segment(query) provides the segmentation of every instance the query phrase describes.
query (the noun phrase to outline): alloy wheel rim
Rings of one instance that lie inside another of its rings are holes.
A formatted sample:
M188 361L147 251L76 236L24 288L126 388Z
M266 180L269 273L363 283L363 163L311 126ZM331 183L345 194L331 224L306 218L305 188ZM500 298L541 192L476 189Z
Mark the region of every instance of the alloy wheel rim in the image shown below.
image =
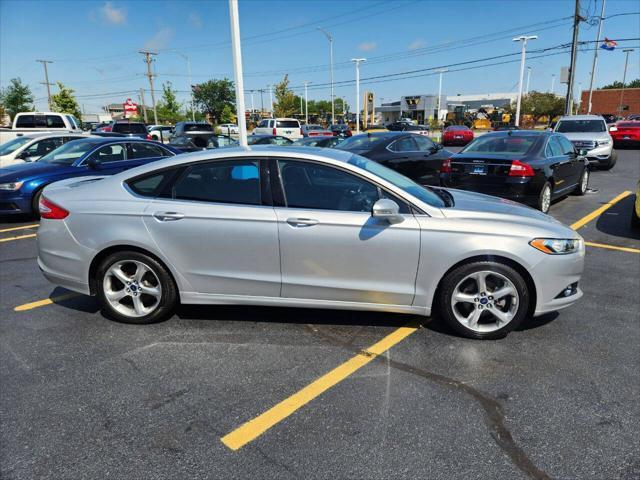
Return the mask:
M545 188L543 192L542 199L542 211L546 213L549 210L551 201L551 191L549 187L545 187Z
M585 170L582 177L581 186L581 191L582 193L586 192L588 184L588 182L589 174L587 170Z
M512 281L500 273L486 270L472 273L464 277L456 286L451 297L451 308L457 321L462 325L475 332L482 333L489 333L501 329L513 320L519 308L519 296L516 288Z
M123 315L133 318L143 317L152 313L158 308L162 297L162 288L158 276L149 266L142 262L134 260L124 260L113 263L107 270L103 279L103 289L106 300L114 310Z

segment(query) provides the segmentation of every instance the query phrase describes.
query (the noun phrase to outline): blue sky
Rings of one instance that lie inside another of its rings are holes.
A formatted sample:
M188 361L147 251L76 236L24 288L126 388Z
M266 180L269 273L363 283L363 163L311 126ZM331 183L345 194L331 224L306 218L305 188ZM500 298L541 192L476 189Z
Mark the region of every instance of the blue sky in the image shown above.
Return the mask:
M571 22L574 0L491 0L485 1L367 0L274 1L239 0L246 89L261 89L279 81L287 71L293 88L310 81L309 98L329 98L328 41L316 27L323 26L333 34L336 93L354 106L355 86L337 82L354 80L353 56L369 58L361 67L361 79L429 68L519 52L519 45L510 39L520 33L540 35L528 48L532 51L571 42ZM121 102L141 88L147 89L146 100L150 103L144 62L138 50L145 48L156 50L156 89L169 80L178 91L188 91L187 63L177 52L191 57L194 83L224 76L233 77L227 0L172 1L0 0L0 85L5 86L10 78L17 76L30 85L42 110L46 105L42 66L36 59L54 60L49 67L50 82L60 81L75 89L87 113L97 112L104 103ZM516 91L519 67L517 55L496 60L516 62L445 74L443 92L449 95ZM420 70L407 79L379 79L365 86L386 102L407 95L438 92L438 75ZM550 90L552 75L569 63L569 53L531 59L531 90ZM621 46L640 46L640 39L623 43L613 52L601 51L596 86L622 79L624 59ZM603 34L613 39L640 38L640 15L621 15L606 20ZM637 0L607 0L606 17L640 11ZM576 79L587 89L593 52L579 53ZM640 48L631 54L627 79L640 77ZM601 0L582 0L584 15L599 16ZM579 40L595 40L598 27L582 23ZM259 109L261 94L255 93L254 102ZM556 81L555 92L566 89ZM180 93L183 102L189 94ZM248 108L252 98L247 94Z

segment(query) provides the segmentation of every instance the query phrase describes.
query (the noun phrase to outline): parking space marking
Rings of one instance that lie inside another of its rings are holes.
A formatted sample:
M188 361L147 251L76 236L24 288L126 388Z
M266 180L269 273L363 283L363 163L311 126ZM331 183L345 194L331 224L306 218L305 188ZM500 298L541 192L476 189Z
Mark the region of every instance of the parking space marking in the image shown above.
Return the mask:
M329 389L348 377L367 364L416 331L419 327L413 324L409 324L395 330L381 340L358 354L260 415L247 422L220 439L229 448L235 451L252 441L314 399Z
M41 300L21 305L14 308L14 311L18 312L30 310L41 307L45 306L50 305L57 302L66 300L80 296L80 294L76 293L69 293L66 294Z
M599 216L615 204L633 193L630 191L624 191L609 202L605 204L571 225L570 227L575 230L577 230Z
M39 224L31 224L33 225L29 225L16 227L1 229L0 228L0 233L3 233L13 231L35 228L39 227Z
M640 249L633 248L629 247L624 247L611 245L603 244L592 242L585 242L585 245L588 246L598 248L608 249L615 250L632 253L640 253Z
M34 238L38 235L34 233L35 234L29 234L11 237L5 238L0 239L0 243L5 242L13 241L30 238Z

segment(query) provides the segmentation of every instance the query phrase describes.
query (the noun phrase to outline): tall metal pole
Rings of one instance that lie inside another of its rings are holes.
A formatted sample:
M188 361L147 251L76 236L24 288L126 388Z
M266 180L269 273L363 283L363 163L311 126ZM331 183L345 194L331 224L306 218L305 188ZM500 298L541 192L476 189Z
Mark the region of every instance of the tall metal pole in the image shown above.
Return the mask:
M442 90L443 74L449 71L447 70L449 69L440 69L439 71L438 69L439 76L439 80L438 101L438 110L436 119L439 123L441 113L441 109L442 105L441 104Z
M356 134L360 134L360 63L367 60L364 58L354 58L350 60L355 63L356 69Z
M513 41L518 41L522 42L521 59L520 71L519 80L519 89L518 93L516 109L515 126L520 126L520 117L521 105L523 90L524 71L526 58L526 45L528 40L533 40L539 38L535 36L520 36L513 39Z
M272 86L270 85L268 85L269 90L270 108L271 115L273 118L273 97Z
M264 101L263 97L264 89L261 89L259 90L260 94L261 108L261 112L260 116L262 119L262 117L264 113Z
M532 67L528 66L530 67L527 67L527 81L526 86L525 95L529 93L530 86L530 82Z
M188 76L190 95L190 101L192 117L192 121L196 122L195 121L194 101L191 66L190 58L186 55L178 51L174 52L187 61Z
M304 88L305 88L304 92L305 100L305 124L308 124L308 89L307 91L308 84L311 82L305 81L304 84Z
M331 94L331 104L332 124L335 124L335 109L334 102L335 98L334 91L334 84L333 61L333 38L331 34L326 30L320 27L316 27L323 33L324 33L328 40L330 45L330 72Z
M554 93L555 83L556 75L554 74L552 74L551 89L550 91L553 95Z
M245 110L243 75L239 20L238 7L237 0L229 0L230 23L231 27L232 45L234 68L236 103L236 110L237 122L239 129L239 145L243 147L248 147Z
M589 90L588 103L587 114L590 114L592 110L592 100L593 88L596 71L598 57L599 47L604 20L606 0L602 0L601 12L599 20L599 24L596 43L594 51L594 55L591 72L590 79Z
M572 115L573 94L575 77L575 73L577 54L579 24L582 18L580 15L580 0L575 0L574 22L573 27L573 34L571 54L571 59L565 104L565 115Z
M47 64L49 63L53 63L52 61L46 60L35 60L38 62L42 63L42 64L44 68L45 80L44 84L46 85L48 97L48 106L49 110L52 110L52 106L51 93L50 86L52 85L49 81L48 77L48 73Z
M144 95L144 89L141 88L140 91L140 96L142 105L143 117L145 124L149 123L148 122L148 120L146 106Z
M618 113L621 117L622 114L623 108L623 100L625 87L627 70L628 64L629 53L635 50L631 49L624 49L623 52L626 53L625 59L625 63L623 76L622 87L620 95L620 100L618 109Z
M158 124L156 104L154 87L153 78L154 76L151 69L152 55L154 56L158 54L146 50L142 50L138 52L145 56L144 62L145 61L147 65L147 75L149 80L154 118L154 124Z

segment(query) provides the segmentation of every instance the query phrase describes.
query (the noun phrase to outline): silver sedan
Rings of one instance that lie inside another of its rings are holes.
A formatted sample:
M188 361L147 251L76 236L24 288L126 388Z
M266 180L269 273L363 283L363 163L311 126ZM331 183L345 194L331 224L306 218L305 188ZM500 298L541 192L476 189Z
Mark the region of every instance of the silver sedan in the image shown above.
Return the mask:
M500 338L527 318L568 307L583 295L578 285L584 264L584 242L578 234L545 214L513 202L474 193L422 187L401 175L374 162L348 152L309 148L265 146L246 149L232 148L181 155L133 169L111 177L88 177L57 182L45 189L40 205L42 220L38 234L38 263L46 278L73 291L98 296L106 314L117 321L147 324L167 318L178 303L257 305L381 311L426 315L437 311L460 334L474 338Z

